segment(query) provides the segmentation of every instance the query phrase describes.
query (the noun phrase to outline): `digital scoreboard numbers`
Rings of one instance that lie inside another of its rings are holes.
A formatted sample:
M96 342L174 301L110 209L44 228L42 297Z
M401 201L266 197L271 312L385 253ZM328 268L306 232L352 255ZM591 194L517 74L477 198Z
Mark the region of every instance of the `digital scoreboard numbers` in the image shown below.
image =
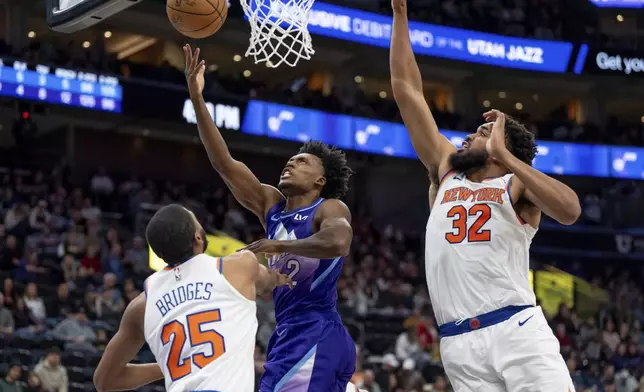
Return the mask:
M31 67L25 62L9 60L0 58L0 95L49 103L65 105L110 112L121 113L122 107L122 88L117 77L60 68L55 68L45 65L38 65Z

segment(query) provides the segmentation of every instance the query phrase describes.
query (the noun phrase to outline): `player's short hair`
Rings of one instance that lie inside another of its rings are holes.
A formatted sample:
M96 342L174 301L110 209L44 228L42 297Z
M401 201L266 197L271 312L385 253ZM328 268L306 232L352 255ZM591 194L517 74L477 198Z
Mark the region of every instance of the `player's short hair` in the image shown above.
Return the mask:
M506 115L505 127L506 139L509 151L517 158L530 165L537 154L537 148L534 134L528 130L525 126L513 118Z
M339 199L347 194L349 187L349 180L353 172L348 166L346 156L344 151L338 149L334 146L330 146L325 143L318 141L311 141L306 143L300 148L299 153L306 153L317 156L322 162L326 183L321 192L321 197L326 198L334 198Z
M155 254L170 266L179 264L195 256L193 244L196 227L192 214L185 208L177 204L171 204L163 207L156 212L149 222L146 229L146 238L148 243L151 247Z

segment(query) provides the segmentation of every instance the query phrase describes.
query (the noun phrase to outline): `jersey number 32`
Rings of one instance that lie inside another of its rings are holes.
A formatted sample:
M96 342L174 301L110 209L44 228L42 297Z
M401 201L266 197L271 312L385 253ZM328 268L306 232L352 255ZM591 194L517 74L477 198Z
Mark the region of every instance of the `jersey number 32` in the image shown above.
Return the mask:
M162 330L161 339L163 345L171 344L170 350L166 364L172 381L176 381L188 375L192 372L192 366L193 364L199 368L203 368L221 356L225 351L225 346L223 336L213 330L203 330L202 325L221 321L220 309L218 309L191 314L187 316L187 326L184 326L180 321L175 320L164 325ZM194 354L189 358L182 358L181 355L187 340L191 347L203 345L210 345L212 354L208 355L201 353Z
M463 242L466 238L469 243L490 241L490 230L483 230L483 226L488 222L491 216L491 209L489 205L485 204L475 204L467 210L463 205L457 205L451 208L447 213L447 217L453 219L452 225L454 230L445 234L445 238L449 243L454 244ZM468 216L478 217L468 229L467 225Z

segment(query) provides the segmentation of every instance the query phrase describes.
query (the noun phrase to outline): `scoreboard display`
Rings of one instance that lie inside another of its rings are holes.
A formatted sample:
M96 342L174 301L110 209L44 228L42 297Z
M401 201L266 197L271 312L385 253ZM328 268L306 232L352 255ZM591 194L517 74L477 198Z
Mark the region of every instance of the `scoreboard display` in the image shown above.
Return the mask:
M0 58L0 96L5 96L49 103L79 107L96 110L118 113L122 112L122 101L123 91L118 78L113 76L41 65L30 66L24 62L4 59Z

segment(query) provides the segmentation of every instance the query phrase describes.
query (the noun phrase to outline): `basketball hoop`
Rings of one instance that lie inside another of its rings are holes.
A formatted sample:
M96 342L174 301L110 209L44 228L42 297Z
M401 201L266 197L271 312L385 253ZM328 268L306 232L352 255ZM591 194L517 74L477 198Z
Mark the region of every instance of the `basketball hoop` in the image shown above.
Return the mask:
M253 56L255 63L266 62L269 67L277 67L283 63L293 67L302 59L309 60L314 53L311 37L307 29L309 12L315 0L240 0L242 6L251 26L251 32L250 43L245 56Z

